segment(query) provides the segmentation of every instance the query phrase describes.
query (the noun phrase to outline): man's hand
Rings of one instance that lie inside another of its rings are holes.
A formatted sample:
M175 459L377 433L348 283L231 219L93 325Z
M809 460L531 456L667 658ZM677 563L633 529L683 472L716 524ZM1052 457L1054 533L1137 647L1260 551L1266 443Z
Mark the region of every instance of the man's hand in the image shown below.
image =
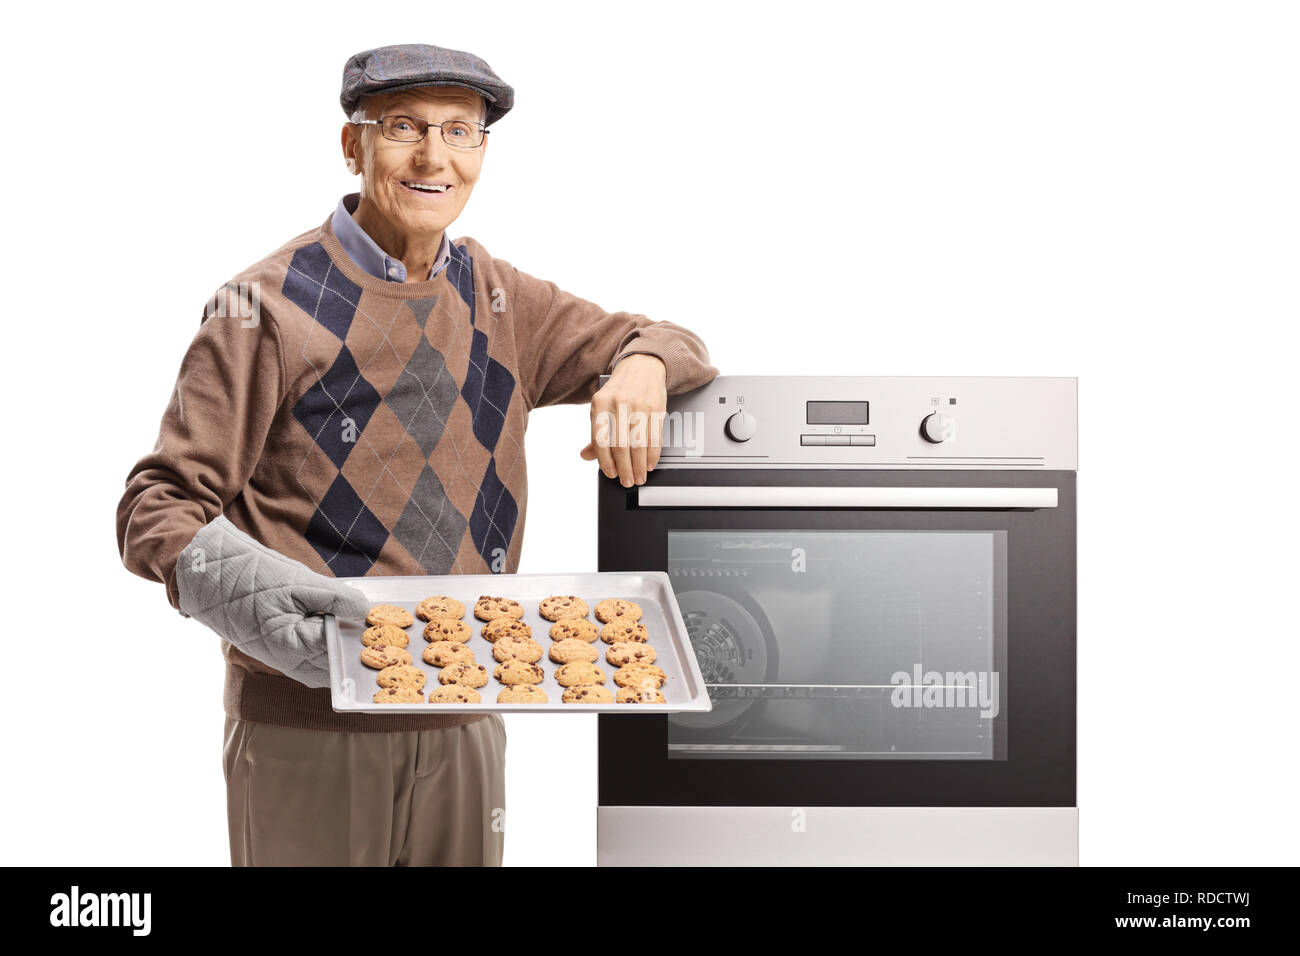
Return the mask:
M662 360L653 355L636 353L619 360L608 381L593 397L591 403L592 440L579 454L585 460L598 459L602 472L609 478L618 477L624 487L645 484L648 470L653 470L659 460L662 437L661 431L667 404L666 369Z
M315 572L304 565L261 544L243 532L221 515L199 530L178 560L176 572L182 613L206 625L244 653L311 688L329 687L329 670L322 612L355 621L366 616L370 604L362 591Z

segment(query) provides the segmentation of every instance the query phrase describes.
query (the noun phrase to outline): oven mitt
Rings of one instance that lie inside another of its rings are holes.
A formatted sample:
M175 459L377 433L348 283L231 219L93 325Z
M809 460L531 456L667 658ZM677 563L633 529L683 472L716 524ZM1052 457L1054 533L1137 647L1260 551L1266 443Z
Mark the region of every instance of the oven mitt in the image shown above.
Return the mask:
M176 570L180 612L206 625L241 651L309 687L329 687L329 672L322 612L357 621L365 618L371 605L361 591L317 573L302 564L263 545L235 527L222 514L198 531L181 555Z

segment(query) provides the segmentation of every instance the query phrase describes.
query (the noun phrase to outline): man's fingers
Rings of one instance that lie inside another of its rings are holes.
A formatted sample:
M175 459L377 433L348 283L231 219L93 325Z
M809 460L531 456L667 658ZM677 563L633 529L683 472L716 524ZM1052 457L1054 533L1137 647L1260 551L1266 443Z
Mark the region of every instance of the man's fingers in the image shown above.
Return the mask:
M607 446L597 445L596 450L599 463L601 470L606 477L613 478L617 476L617 470L613 456L612 449Z
M611 478L617 477L625 487L646 483L649 473L660 461L663 423L666 413L662 396L656 397L643 389L639 392L625 389L617 393L598 392L592 402L592 444L604 474ZM581 456L589 461L592 456L585 448Z
M606 477L613 478L617 473L612 455L608 445L612 438L608 424L609 402L599 391L593 399L591 407L592 439L588 447L593 449L595 457L598 461L602 472Z
M644 446L633 446L631 449L631 463L633 471L633 479L635 484L644 484L646 480L647 462L647 448Z
M629 446L619 445L613 448L613 458L617 468L617 472L620 482L625 487L630 487L634 482L634 474Z
M657 466L659 460L663 438L664 423L666 418L666 411L661 409L653 413L651 417L652 421L649 438L649 446L647 450L646 465L647 473Z
M580 452L580 457L585 460L595 460L597 455L594 442L589 442Z

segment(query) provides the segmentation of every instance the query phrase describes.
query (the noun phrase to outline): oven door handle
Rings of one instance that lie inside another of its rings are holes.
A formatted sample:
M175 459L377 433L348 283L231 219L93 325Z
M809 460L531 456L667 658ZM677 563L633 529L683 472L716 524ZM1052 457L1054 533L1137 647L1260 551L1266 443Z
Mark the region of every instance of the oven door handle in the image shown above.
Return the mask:
M998 487L865 487L785 486L708 486L644 485L638 487L637 506L647 508L680 508L699 507L719 509L766 508L910 508L933 509L1035 509L1058 507L1058 490L1053 487L1002 488Z

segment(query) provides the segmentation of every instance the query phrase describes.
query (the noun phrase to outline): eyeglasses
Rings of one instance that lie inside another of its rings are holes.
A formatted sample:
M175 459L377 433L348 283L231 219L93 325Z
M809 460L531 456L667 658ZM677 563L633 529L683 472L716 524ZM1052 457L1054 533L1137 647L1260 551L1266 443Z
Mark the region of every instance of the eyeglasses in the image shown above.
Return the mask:
M355 125L377 125L386 139L403 143L415 143L424 140L430 126L440 126L443 141L456 148L468 149L480 147L489 131L482 124L456 120L447 121L441 124L432 124L420 119L402 115L383 116L378 120L353 121Z

